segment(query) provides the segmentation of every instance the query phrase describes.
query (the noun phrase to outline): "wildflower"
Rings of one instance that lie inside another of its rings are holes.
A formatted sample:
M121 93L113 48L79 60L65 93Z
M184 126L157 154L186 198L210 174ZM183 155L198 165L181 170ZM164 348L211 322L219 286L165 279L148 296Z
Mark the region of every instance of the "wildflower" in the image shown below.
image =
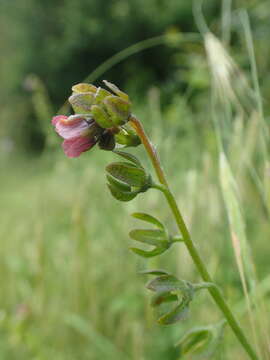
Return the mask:
M81 153L91 149L96 143L98 139L98 135L102 133L102 129L90 118L80 115L73 115L68 117L63 115L53 117L52 123L55 127L56 132L64 139L62 146L65 153L68 157L78 157Z
M54 116L51 123L55 126L55 130L64 140L62 146L67 157L78 157L81 153L91 149L97 142L102 150L113 150L115 146L116 141L120 144L126 146L137 146L140 142L137 137L131 130L127 129L126 125L130 117L130 109L131 105L128 95L121 91L114 85L108 82L104 81L107 86L112 92L110 92L100 87L98 88L90 84L77 84L72 87L73 94L68 98L75 114L68 117L63 115Z

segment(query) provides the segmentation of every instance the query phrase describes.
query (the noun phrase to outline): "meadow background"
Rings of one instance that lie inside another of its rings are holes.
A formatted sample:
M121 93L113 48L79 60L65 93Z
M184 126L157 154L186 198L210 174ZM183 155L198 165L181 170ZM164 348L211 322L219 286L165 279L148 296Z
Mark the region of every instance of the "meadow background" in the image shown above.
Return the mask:
M169 327L157 326L150 304L150 293L143 287L146 280L138 271L148 268L166 268L184 280L199 281L198 274L183 246L179 244L157 259L145 261L130 252L128 233L138 223L128 215L135 211L147 211L166 223L172 231L176 231L162 196L154 189L126 204L117 202L107 191L104 167L115 158L112 153L94 149L77 159L66 159L60 147L60 140L52 130L50 120L69 96L71 86L86 79L100 85L103 78L115 83L131 96L134 112L143 122L151 138L157 146L171 185L192 235L209 267L209 271L220 286L262 359L270 359L270 275L269 271L270 163L269 149L270 41L270 2L261 0L207 0L203 6L203 16L197 0L193 9L191 1L167 0L60 0L0 0L1 51L0 56L1 95L0 100L0 220L0 358L4 360L100 360L177 360L181 358L181 348L172 346L192 327L211 324L222 318L206 291L202 292L193 302L188 320ZM228 328L216 353L205 358L222 359L244 359L248 358ZM133 151L142 157L150 170L150 165L140 147ZM194 359L194 355L184 355L185 359Z

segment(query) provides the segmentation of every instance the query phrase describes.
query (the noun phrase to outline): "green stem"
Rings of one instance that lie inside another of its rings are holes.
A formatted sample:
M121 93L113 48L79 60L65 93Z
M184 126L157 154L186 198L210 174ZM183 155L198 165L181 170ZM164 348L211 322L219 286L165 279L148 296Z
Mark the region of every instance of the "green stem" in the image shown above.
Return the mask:
M164 194L170 207L183 238L183 240L202 278L206 282L213 283L213 281L199 253L199 252L191 238L188 230L174 197L169 188L164 172L162 168L155 148L151 143L140 121L136 117L132 115L130 119L130 123L140 138L147 152L155 170L158 178L160 182L163 186L158 187ZM217 305L222 312L228 323L231 328L251 359L258 360L258 357L243 332L239 324L218 288L215 286L213 287L209 287L208 290Z

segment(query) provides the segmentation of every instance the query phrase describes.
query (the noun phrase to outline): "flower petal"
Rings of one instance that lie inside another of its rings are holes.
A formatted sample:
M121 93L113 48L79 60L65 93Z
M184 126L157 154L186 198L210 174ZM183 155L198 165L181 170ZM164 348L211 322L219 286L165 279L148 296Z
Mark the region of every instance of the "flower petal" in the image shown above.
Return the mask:
M68 117L63 117L56 122L55 129L58 134L64 139L68 139L80 136L83 132L89 128L89 124L87 123L85 119L77 116L72 116Z
M84 136L77 136L79 137L68 138L70 139L65 139L62 145L63 149L65 153L68 157L72 158L80 156L81 153L86 151L90 149L95 145L96 141L92 138Z
M65 120L69 117L62 115L57 115L59 116L54 116L51 121L51 123L55 126L59 120L60 122L61 118L63 120Z

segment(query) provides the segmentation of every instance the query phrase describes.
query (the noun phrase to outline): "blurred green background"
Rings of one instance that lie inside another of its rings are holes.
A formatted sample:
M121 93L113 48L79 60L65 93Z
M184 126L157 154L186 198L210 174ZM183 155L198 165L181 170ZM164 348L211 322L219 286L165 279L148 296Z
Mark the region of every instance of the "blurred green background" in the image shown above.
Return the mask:
M176 229L161 194L152 190L128 203L120 203L111 197L106 187L104 168L116 156L96 148L76 159L66 159L60 145L61 141L51 128L50 119L65 102L70 93L71 86L87 78L100 86L103 78L115 83L131 96L134 112L143 122L152 140L157 146L171 185L192 235L209 267L210 272L237 313L245 331L262 359L270 359L270 276L269 272L270 162L269 147L270 41L270 5L268 0L206 0L201 11L200 1L160 0L0 0L0 27L1 33L0 72L1 82L0 111L0 189L0 285L0 358L4 360L75 360L121 359L126 360L196 359L194 354L181 355L181 347L173 346L189 329L218 322L222 317L207 293L203 291L192 303L188 320L169 327L157 326L150 302L150 293L143 287L146 280L138 271L148 268L164 268L189 281L199 281L199 277L184 247L180 243L157 259L143 260L130 252L128 233L138 223L128 215L135 211L147 211L166 223L173 233ZM204 357L216 359L243 359L247 358L231 331L227 328L217 351ZM150 171L151 167L141 147L131 151L140 156Z

